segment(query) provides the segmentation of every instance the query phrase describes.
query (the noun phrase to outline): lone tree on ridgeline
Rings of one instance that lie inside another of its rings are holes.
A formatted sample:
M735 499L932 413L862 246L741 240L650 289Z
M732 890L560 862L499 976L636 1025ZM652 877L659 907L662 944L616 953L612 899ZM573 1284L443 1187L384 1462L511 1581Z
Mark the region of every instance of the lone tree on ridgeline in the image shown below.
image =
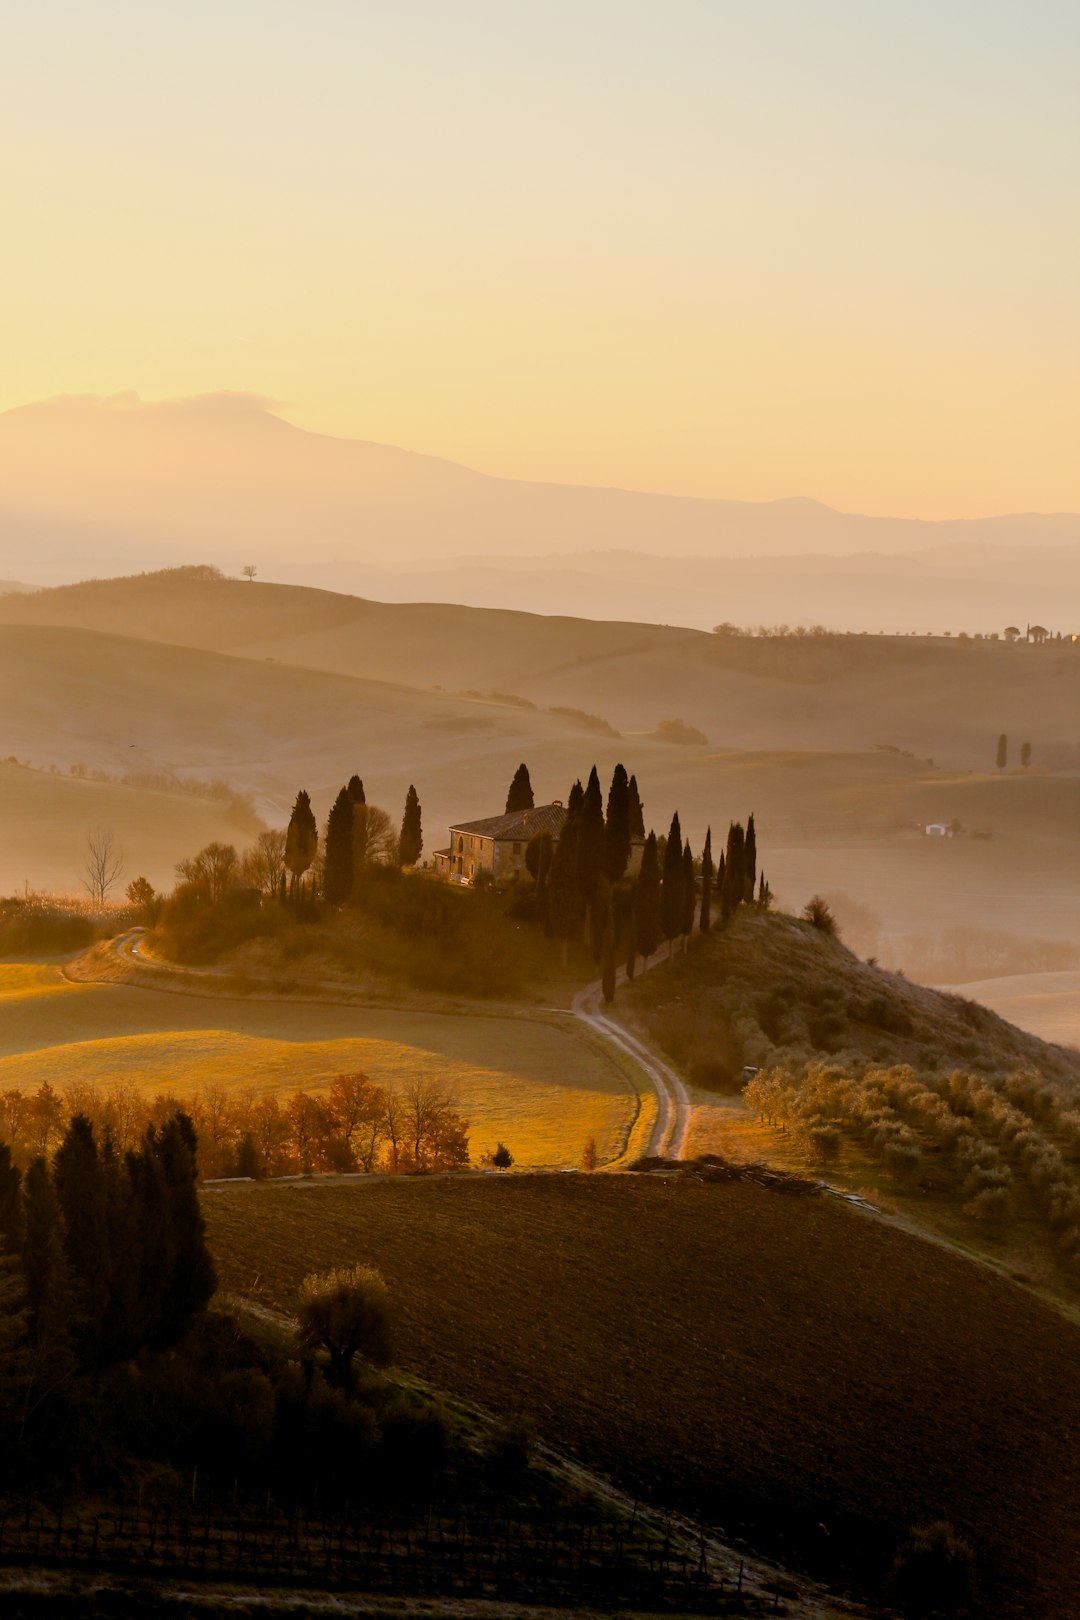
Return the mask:
M1000 770L1006 768L1008 751L1007 744L1007 734L1003 733L999 735L996 756L996 767Z
M303 876L315 862L318 846L318 829L308 793L304 790L300 790L295 801L286 835L285 863L291 877L290 894L295 895L299 887L301 895Z
M1032 746L1030 742L1025 741L1022 745L1020 758L1021 766L1026 769L1030 766L1031 760Z
M516 770L508 791L505 809L506 814L522 812L534 808L534 795L527 766L523 761Z
M346 787L342 787L328 815L325 834L323 878L323 892L327 903L336 906L343 905L352 892L354 875L354 819L353 802Z
M399 843L399 858L402 866L414 866L419 859L423 845L421 819L421 808L414 784L410 785L406 797Z

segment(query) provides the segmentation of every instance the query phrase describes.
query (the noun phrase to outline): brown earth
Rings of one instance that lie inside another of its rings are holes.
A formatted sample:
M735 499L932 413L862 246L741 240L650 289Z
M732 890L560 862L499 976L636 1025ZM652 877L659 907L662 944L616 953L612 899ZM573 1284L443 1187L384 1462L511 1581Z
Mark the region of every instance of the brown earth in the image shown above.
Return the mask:
M288 1311L303 1274L354 1259L379 1265L394 1293L401 1365L468 1401L529 1417L540 1433L641 1495L703 1516L791 1563L876 1582L908 1526L947 1517L975 1549L986 1614L1059 1617L1080 1610L1080 1469L1074 1439L1080 1428L1080 1395L1075 1377L1080 1331L1004 1278L823 1198L792 1198L748 1184L655 1178L509 1176L345 1186L251 1187L205 1193L204 1207L224 1286Z

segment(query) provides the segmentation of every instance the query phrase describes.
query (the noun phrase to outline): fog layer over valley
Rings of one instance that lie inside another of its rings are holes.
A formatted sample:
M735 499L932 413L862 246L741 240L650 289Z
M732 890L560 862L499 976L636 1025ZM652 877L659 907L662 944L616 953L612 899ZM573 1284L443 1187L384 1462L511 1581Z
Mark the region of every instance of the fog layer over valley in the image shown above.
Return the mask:
M757 637L436 605L389 605L312 589L219 578L212 569L186 569L0 598L0 678L11 695L4 726L10 763L0 776L8 833L0 859L0 886L78 889L87 829L108 824L123 848L127 872L167 887L175 861L215 836L243 846L262 821L282 826L299 787L308 788L321 826L344 777L358 770L371 798L397 818L410 782L422 801L425 859L446 843L449 824L501 812L511 769L527 759L539 802L562 799L595 760L604 781L620 759L637 772L649 825L664 826L676 805L695 849L752 807L768 844L768 877L780 902L797 908L815 891L829 895L854 948L937 983L1073 969L1080 870L1073 833L1080 813L1080 739L1074 731L1080 655L1071 644L786 635ZM999 734L1006 733L1006 766L996 767ZM926 836L924 824L944 826L949 836Z

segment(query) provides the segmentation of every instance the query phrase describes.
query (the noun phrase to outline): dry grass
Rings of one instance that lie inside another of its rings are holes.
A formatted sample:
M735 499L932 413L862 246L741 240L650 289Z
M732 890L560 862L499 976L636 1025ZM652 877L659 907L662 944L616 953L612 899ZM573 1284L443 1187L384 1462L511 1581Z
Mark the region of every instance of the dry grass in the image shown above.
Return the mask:
M357 1261L377 1265L391 1284L402 1364L466 1400L528 1416L540 1433L650 1499L678 1504L795 1562L876 1578L909 1525L945 1515L976 1548L986 1612L1030 1619L1076 1613L1080 1595L1075 1549L1080 1529L1080 1463L1071 1437L1080 1425L1076 1370L1080 1331L1000 1277L823 1199L792 1199L751 1186L666 1179L492 1177L297 1189L267 1187L207 1193L203 1203L224 1286L289 1311L301 1277L310 1269Z
M70 986L53 965L26 962L0 964L0 1001L5 1011L0 1039L0 1089L33 1090L46 1081L60 1090L71 1081L99 1086L132 1085L149 1097L161 1092L189 1095L209 1086L250 1089L259 1094L326 1087L337 1073L362 1069L378 1084L399 1085L419 1073L452 1089L469 1124L473 1159L502 1139L521 1167L577 1165L586 1139L595 1137L602 1162L620 1156L639 1113L640 1101L628 1073L572 1025L551 1019L269 1003L174 995L109 986Z

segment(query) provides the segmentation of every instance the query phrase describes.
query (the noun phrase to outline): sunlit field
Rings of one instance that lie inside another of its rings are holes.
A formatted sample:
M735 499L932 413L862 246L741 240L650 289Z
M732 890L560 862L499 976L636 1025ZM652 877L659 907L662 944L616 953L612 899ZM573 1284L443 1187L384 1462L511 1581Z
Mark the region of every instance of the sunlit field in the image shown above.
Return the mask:
M51 965L25 962L0 965L4 1020L0 1036L0 1089L35 1090L46 1081L60 1091L72 1082L100 1087L132 1086L149 1098L161 1092L185 1097L210 1087L266 1094L327 1088L336 1074L361 1070L377 1085L400 1087L419 1074L452 1091L468 1123L473 1161L502 1140L521 1167L578 1165L586 1141L593 1137L602 1164L624 1153L632 1127L650 1117L624 1070L595 1045L558 1021L229 1000L175 995L116 986L70 986ZM122 1033L138 1019L139 1033Z

